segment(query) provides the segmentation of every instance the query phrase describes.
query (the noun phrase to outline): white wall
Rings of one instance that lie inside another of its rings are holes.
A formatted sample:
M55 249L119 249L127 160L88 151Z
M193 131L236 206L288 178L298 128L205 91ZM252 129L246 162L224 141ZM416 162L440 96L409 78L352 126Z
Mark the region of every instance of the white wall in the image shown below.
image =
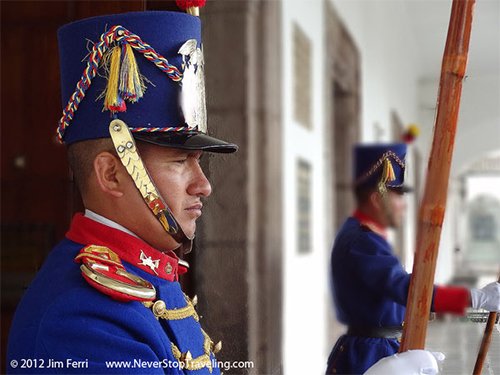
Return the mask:
M383 0L378 1L368 0L331 0L351 34L361 53L362 69L362 99L363 141L375 141L374 126L377 122L385 131L381 141L391 141L390 122L390 111L394 109L405 125L418 120L417 104L419 67L419 54L415 36L408 21L408 13L404 2Z
M323 167L323 146L322 137L324 122L324 113L322 79L324 57L323 52L323 3L319 1L286 1L283 7L282 23L283 31L283 85L284 173L284 242L284 336L283 340L284 360L283 366L285 374L319 374L325 372L327 346L324 333L326 329L327 293L327 281L324 263L324 254L329 245L325 243L323 232L325 217L323 210L325 194L322 173ZM312 119L313 129L309 131L294 121L293 92L294 79L299 76L293 69L293 23L298 24L312 42ZM299 157L312 165L312 252L308 254L297 254L297 204L296 165Z

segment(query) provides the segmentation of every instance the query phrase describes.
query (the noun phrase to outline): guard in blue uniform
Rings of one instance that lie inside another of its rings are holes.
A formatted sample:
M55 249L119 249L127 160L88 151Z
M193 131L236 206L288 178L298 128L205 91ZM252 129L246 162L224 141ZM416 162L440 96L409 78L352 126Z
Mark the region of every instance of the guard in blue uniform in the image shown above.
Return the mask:
M63 109L57 135L68 147L69 161L87 211L75 216L65 239L54 248L18 306L10 332L7 361L8 373L121 373L220 374L214 354L222 348L201 329L195 298L191 299L183 293L178 282L179 275L187 271L189 265L178 257L179 252L188 252L191 248L196 219L201 215L202 199L210 195L211 187L200 166L199 159L203 152L235 152L238 146L207 136L203 63L200 34L200 21L196 16L179 12L139 12L97 17L74 22L61 28L59 32Z
M405 211L404 193L410 190L404 183L406 144L373 144L355 146L355 157L354 190L358 208L344 223L337 234L333 247L331 261L332 290L338 320L348 326L347 333L339 338L332 351L328 360L327 374L362 374L371 366L384 357L390 356L398 352L410 279L410 275L404 270L387 240L386 232L387 228L401 225ZM468 306L485 308L495 312L499 307L499 283L493 283L481 290L469 290L459 287L435 287L432 304L433 311L463 314ZM478 295L483 296L488 302L484 304L478 302Z

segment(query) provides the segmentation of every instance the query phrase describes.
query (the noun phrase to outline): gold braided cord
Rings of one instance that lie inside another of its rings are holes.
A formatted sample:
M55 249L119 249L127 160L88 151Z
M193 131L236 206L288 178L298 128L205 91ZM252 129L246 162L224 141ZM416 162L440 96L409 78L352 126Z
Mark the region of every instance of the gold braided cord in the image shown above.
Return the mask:
M204 345L203 345L205 354L206 353L209 353L211 350L213 346L213 342L203 329L201 329L202 333L204 337Z
M403 170L405 167L405 163L392 151L388 151L383 154L373 166L369 170L356 180L356 185L360 184L362 182L371 176L384 162L384 160L388 159L390 156Z
M201 369L208 368L210 373L212 372L212 364L210 356L210 350L206 351L207 345L207 338L209 342L207 347L210 347L210 339L205 335L204 350L204 354L201 355L195 358L191 358L190 352L182 353L179 349L175 344L171 343L171 347L172 353L177 360L182 364L182 368L192 371Z
M180 320L188 318L193 317L195 321L199 322L199 317L197 313L191 300L185 295L186 307L171 309L167 309L164 301L160 300L153 302L145 302L142 304L146 307L151 309L157 319L174 320Z
M178 309L174 309L170 310L167 309L163 311L159 314L157 316L162 319L171 320L179 320L187 318L192 316L196 321L199 321L199 318L197 314L192 305L187 305L186 307Z
M175 358L179 360L180 359L182 354L178 348L175 344L171 343L171 349L173 354Z
M203 329L200 328L204 338L203 347L204 354L201 355L193 359L190 351L183 353L180 350L174 343L171 343L171 348L173 356L181 363L181 368L191 371L207 368L211 374L213 370L210 353L220 351L221 347L220 341L216 346ZM159 300L155 302L143 302L144 306L151 309L155 316L158 318L169 320L178 320L187 318L192 316L196 321L200 320L194 308L194 303L184 294L187 305L185 307L177 309L166 309L165 301Z

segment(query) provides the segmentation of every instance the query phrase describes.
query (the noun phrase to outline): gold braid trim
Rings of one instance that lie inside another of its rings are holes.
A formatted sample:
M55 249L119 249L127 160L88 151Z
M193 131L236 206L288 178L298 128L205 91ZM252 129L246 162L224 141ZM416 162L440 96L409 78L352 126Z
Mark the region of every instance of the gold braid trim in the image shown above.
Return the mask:
M145 302L143 303L146 307L151 309L157 319L175 320L179 320L191 317L193 317L195 321L199 322L199 317L195 310L193 305L191 301L187 298L186 299L187 304L185 307L176 309L167 309L164 301L160 300L154 302Z
M178 348L175 344L171 343L171 349L173 354L176 359L180 360L182 354Z
M213 346L213 342L203 329L201 329L202 333L204 337L204 342L203 346L204 350L205 353L209 353L211 350Z
M212 373L212 362L210 356L210 351L206 351L201 355L193 359L190 351L185 352L187 353L182 353L179 349L175 344L171 343L171 349L174 356L182 365L181 368L192 371L201 369L208 368L210 373ZM205 338L204 349L206 349L207 338ZM210 347L210 342L207 346Z
M181 368L191 371L207 368L211 374L213 370L210 353L216 354L222 349L222 342L214 343L202 328L201 330L204 338L203 347L204 354L203 354L193 359L190 351L182 353L174 343L171 343L171 348L173 356L178 360L181 365ZM184 296L187 304L184 308L168 310L164 301L158 300L155 302L143 302L143 305L151 309L157 319L176 320L187 318L192 316L196 321L200 320L194 308L197 302L196 296L191 300L185 294Z
M211 352L215 354L221 350L222 345L221 341L215 344L206 333L203 329L201 329L204 339L203 347L204 353L198 357L193 358L189 350L183 354L175 344L171 343L171 349L174 356L182 365L182 368L192 371L197 370L207 367L212 374L212 361L210 355Z
M355 185L357 185L361 183L373 174L384 162L384 160L388 159L390 156L403 170L405 167L405 163L392 151L388 151L383 154L373 166L365 173L356 180Z

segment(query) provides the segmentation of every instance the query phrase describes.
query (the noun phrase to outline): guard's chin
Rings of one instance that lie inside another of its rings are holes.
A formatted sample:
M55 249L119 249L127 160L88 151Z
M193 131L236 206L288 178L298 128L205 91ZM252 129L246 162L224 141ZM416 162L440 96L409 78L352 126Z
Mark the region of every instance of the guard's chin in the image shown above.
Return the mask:
M395 229L395 230L400 228L401 225L402 224L393 218L391 218L389 222L389 226L391 229Z
M196 229L196 224L195 222L191 222L185 225L182 225L182 228L187 238L194 238Z

